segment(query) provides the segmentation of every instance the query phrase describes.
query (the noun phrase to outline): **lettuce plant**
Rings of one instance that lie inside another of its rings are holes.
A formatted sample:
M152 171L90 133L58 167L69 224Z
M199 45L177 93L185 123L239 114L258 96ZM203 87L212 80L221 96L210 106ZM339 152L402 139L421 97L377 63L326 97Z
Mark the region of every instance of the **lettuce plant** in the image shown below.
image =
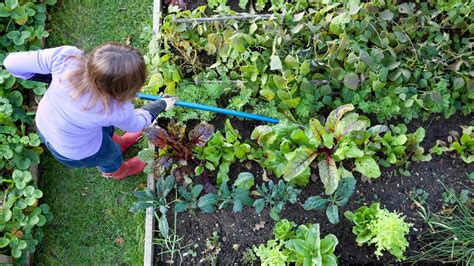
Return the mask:
M293 229L296 227L296 223L293 222L286 219L282 219L276 223L274 228L273 231L273 235L274 235L276 239L284 241L293 237L294 237L295 234Z
M188 137L186 137L185 130L185 126L171 123L167 130L157 125L152 126L145 129L145 134L154 145L160 149L158 159L155 160L156 153L147 149L143 150L139 155L140 159L146 162L150 162L155 177L162 177L167 173L171 173L179 180L184 178L193 172L188 165L188 161L194 158L193 150L206 144L211 137L214 131L214 127L210 124L204 122L197 125L194 129L190 131Z
M332 234L328 234L322 240L320 235L319 224L315 224L299 225L295 231L296 223L283 219L276 223L273 232L276 239L269 240L264 244L257 246L253 246L253 250L263 265L288 265L291 263L298 265L337 265L337 258L334 253L338 240L336 236Z
M452 141L449 146L445 141L437 140L436 144L431 151L436 154L439 155L446 152L455 151L461 157L464 162L468 164L474 162L474 126L461 126L462 130L461 138L455 134L453 134L449 137L448 142Z
M337 258L334 252L338 242L338 240L336 236L332 234L328 234L322 240L320 235L319 224L312 224L308 226L301 224L296 232L296 238L286 241L285 246L291 253L289 255L289 261L294 262L298 265L315 265L320 266L325 265L337 265Z
M354 223L353 232L357 236L356 241L360 246L364 243L375 244L376 248L375 255L378 257L382 256L382 251L386 250L391 254L396 257L398 261L405 259L403 254L409 244L406 239L406 235L413 224L406 223L401 215L395 212L391 212L385 209L380 209L379 203L373 203L370 207L364 206L356 210L355 212L347 211L345 213L346 218Z

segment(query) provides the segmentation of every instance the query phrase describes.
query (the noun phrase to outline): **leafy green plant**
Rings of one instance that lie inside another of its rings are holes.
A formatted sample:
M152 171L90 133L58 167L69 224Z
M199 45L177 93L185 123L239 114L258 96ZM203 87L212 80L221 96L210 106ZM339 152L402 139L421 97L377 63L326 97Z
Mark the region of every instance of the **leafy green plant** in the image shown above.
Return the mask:
M298 196L301 192L301 189L296 189L292 186L287 184L281 179L276 185L271 179L268 183L268 186L264 183L260 185L257 185L257 193L260 198L256 199L253 205L257 213L260 213L264 208L267 204L270 208L269 215L276 221L280 220L279 214L283 209L288 202L294 204L298 201Z
M382 255L382 251L386 250L400 261L404 259L403 253L408 246L408 242L405 237L412 225L404 221L404 217L402 217L398 214L384 209L380 209L379 203L374 203L369 207L365 206L361 207L354 212L346 211L344 214L346 218L354 223L353 232L356 236L356 242L360 245L365 244L363 243L375 244L376 248L375 255L378 257Z
M260 260L261 266L270 266L274 265L278 266L282 266L287 265L284 263L288 260L288 256L283 251L284 243L276 240L269 240L264 244L260 244L257 248L257 246L252 247L255 254Z
M301 224L296 232L296 239L290 239L285 243L285 247L292 252L289 256L289 261L294 262L299 265L337 265L337 258L334 253L336 247L338 243L338 239L335 235L331 234L326 235L322 240L320 236L319 224L314 224L307 226Z
M169 226L168 221L166 215L172 203L173 202L168 202L167 197L174 187L175 183L175 179L171 174L165 178L161 178L156 181L156 193L147 188L143 191L138 191L134 192L134 196L136 197L137 201L134 206L131 207L130 211L135 212L143 211L147 208L151 207L156 210L155 215L158 221L158 225L160 234L166 239L170 236L169 231Z
M176 203L174 208L175 212L181 212L185 211L189 209L197 209L198 207L197 202L198 204L198 198L202 191L204 187L200 184L194 185L196 186L189 185L190 191L188 191L186 187L183 185L178 188L179 195L183 198L177 202Z
M185 127L174 123L168 125L168 131L157 125L149 127L144 131L151 143L161 150L158 152L158 159L154 160L155 155L154 151L146 150L142 151L139 155L139 158L146 162L151 162L151 168L156 178L161 177L167 173L171 173L179 180L185 179L189 175L193 173L187 162L194 158L193 149L204 146L211 137L214 131L214 126L204 122L197 125L194 129L189 132L188 138L186 138Z
M260 96L256 102L249 101L246 107L255 110L258 102L276 102L279 112L291 119L295 118L304 123L322 107L334 108L346 103L351 103L366 113L374 113L381 121L400 116L408 120L425 115L430 112L443 114L449 116L459 110L466 114L472 113L473 107L472 78L469 74L470 60L469 35L472 31L472 7L466 2L443 6L445 2L407 3L388 3L381 5L376 1L363 2L359 1L336 2L332 1L305 1L257 0L254 5L257 11L269 7L274 13L270 19L229 21L212 24L194 24L174 23L173 18L200 18L236 14L232 10L220 7L208 13L205 7L181 11L177 8L169 8L169 15L164 18L161 39L164 54L151 59L153 67L174 85L181 79L194 79L214 81L237 81L245 83L245 87L251 89L253 97ZM248 1L242 0L238 4L243 8L248 6ZM426 65L426 59L439 63ZM164 82L162 86L169 90L170 85ZM211 6L217 6L219 1L212 1ZM425 25L428 20L435 24ZM447 28L456 30L446 32Z
M420 204L425 204L429 196L429 193L426 191L422 189L418 188L418 189L415 188L411 191L410 192L409 197L414 201Z
M237 187L235 182L231 191L226 182L221 184L218 192L217 203L218 209L226 208L229 204L233 204L233 212L240 212L243 210L243 206L251 206L254 202L252 198L250 197L250 193L248 189L244 187Z
M233 127L228 119L225 121L225 130L224 128L225 135L219 131L213 134L206 146L196 149L196 157L206 163L199 166L195 169L196 174L200 174L205 168L211 171L218 169L217 178L217 184L220 185L228 180L229 166L237 160L241 161L252 159L258 156L258 151L254 149L248 141L243 143L240 141L241 135Z
M474 162L474 126L461 126L462 130L462 134L460 138L456 132L448 138L449 146L445 141L437 140L436 144L431 151L436 154L440 155L446 152L455 151L461 157L464 162L468 164Z
M353 193L355 189L356 181L354 177L351 175L341 179L341 183L338 187L334 194L328 198L324 198L320 196L313 196L308 198L303 205L304 210L313 210L324 209L326 206L326 215L330 223L335 224L339 223L339 207L343 207L347 204L349 199Z
M280 240L285 241L285 240L293 238L295 234L294 234L293 230L296 226L296 223L293 222L286 219L282 219L275 224L275 226L273 230L273 234L277 240Z
M252 265L256 263L257 263L258 259L255 253L252 248L247 248L243 253L242 257L242 261L247 265Z

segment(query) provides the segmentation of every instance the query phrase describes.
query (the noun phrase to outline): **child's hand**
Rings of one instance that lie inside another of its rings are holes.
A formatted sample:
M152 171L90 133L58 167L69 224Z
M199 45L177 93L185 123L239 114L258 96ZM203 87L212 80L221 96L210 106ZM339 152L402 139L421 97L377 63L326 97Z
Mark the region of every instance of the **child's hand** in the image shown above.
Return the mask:
M166 102L166 106L165 111L171 110L174 106L177 101L179 101L179 98L177 97L165 94L164 94L161 96L163 101L164 100Z

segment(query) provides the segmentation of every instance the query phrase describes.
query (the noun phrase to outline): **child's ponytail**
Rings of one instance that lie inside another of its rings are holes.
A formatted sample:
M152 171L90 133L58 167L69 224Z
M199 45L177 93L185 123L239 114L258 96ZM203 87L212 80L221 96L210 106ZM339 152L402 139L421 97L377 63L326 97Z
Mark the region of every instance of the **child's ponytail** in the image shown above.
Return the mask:
M127 45L110 42L97 47L89 54L83 57L78 57L78 69L68 74L68 79L75 89L72 95L72 99L76 99L88 93L91 93L91 99L87 108L91 108L100 102L106 112L110 111L112 102L115 101L120 105L128 101L133 99L145 83L147 74L146 67L143 57L137 49Z

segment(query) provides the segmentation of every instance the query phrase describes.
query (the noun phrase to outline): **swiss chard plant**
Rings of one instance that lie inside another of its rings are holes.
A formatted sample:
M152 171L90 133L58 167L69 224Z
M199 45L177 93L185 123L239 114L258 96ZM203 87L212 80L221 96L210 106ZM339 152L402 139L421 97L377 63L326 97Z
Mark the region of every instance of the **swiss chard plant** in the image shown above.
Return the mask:
M378 162L382 159L391 163L405 162L410 158L421 160L427 160L431 157L424 157L423 148L419 146L419 142L424 138L423 128L411 135L398 134L394 137L388 133L381 137L380 133L389 131L388 127L377 125L369 128L370 124L369 119L356 113L347 113L355 108L349 104L340 107L331 112L323 124L317 119L311 119L308 127L303 128L298 125L284 124L273 126L259 126L252 132L252 138L264 149L264 154L260 160L261 165L270 169L278 177L282 176L286 181L305 186L309 181L310 173L310 165L316 160L320 179L324 185L326 194L330 195L335 192L342 175L345 171L342 165L345 160L355 160L355 170L368 178L378 178L381 173ZM407 151L407 154L400 151Z
M158 154L145 148L139 155L140 159L151 164L151 169L157 179L158 178L170 173L179 180L185 179L194 173L188 163L194 158L193 149L204 146L211 137L214 131L214 126L204 122L199 124L186 135L185 126L171 123L167 130L157 125L153 125L144 131L149 140L159 149Z
M396 257L398 261L405 259L403 254L409 244L406 237L412 224L406 223L401 215L395 212L391 212L385 209L381 209L379 203L374 203L369 207L365 206L361 207L354 212L348 211L344 214L346 218L354 223L353 232L356 236L356 242L360 245L365 243L370 244L375 244L376 248L375 255L378 257L382 256L382 251L386 250L391 254Z
M304 210L317 210L326 208L326 215L330 223L335 224L339 223L339 208L345 206L348 202L349 199L355 190L356 182L355 178L351 175L342 178L340 184L336 190L334 194L326 198L319 196L313 196L308 198L303 205ZM347 173L350 174L350 172Z
M279 214L283 209L287 203L295 204L301 191L300 189L297 189L292 186L287 184L281 179L278 183L274 183L271 179L268 183L268 186L264 183L257 185L257 190L256 190L258 197L255 201L253 205L257 213L260 213L267 205L270 207L269 214L273 220L277 221L280 220Z
M460 137L458 132L451 132L451 136L449 136L447 142L441 140L437 140L435 146L431 150L434 154L440 155L446 152L450 152L455 151L460 158L467 164L474 162L474 126L461 126L462 130L462 134Z

